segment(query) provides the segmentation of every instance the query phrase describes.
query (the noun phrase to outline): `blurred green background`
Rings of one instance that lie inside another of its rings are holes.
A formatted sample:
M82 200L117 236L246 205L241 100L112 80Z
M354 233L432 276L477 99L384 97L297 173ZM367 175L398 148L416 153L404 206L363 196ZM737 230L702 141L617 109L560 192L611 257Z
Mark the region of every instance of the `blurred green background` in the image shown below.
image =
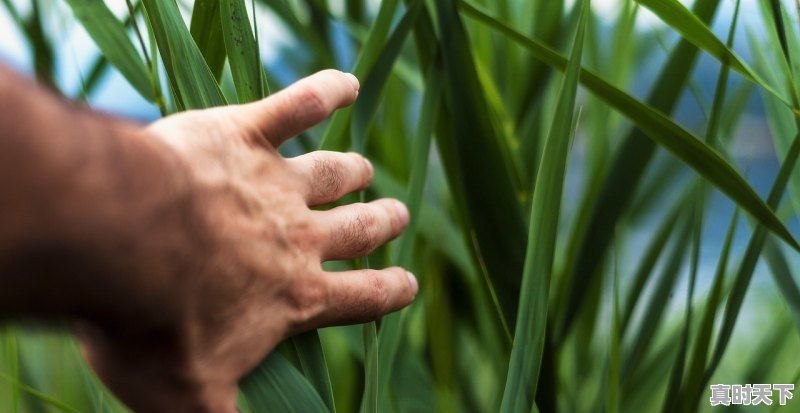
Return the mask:
M332 67L354 72L363 84L357 104L280 148L288 157L320 148L363 152L376 164L376 179L363 198L394 196L407 202L414 218L407 234L362 261L329 263L333 267L404 265L418 275L421 290L415 304L376 323L310 332L283 343L242 385L242 411L437 412L590 412L711 411L709 384L796 383L800 380L800 290L797 286L800 192L797 79L800 74L800 3L787 0L574 0L338 0L172 0L116 1L2 0L0 11L0 59L59 93L99 109L146 122L175 111L255 100L317 70ZM66 328L24 323L5 323L0 330L0 412L100 412L125 410L89 371ZM775 393L773 406L743 406L746 411L780 411ZM800 401L790 399L785 411L797 411Z

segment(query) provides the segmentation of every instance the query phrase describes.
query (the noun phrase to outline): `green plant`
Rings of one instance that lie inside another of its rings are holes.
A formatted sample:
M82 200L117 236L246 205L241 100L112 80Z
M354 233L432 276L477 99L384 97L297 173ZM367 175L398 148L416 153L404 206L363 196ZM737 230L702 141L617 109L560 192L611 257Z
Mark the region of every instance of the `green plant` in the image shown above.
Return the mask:
M279 88L280 70L303 75L324 67L343 66L361 78L362 88L355 107L337 112L324 127L309 131L282 150L292 154L320 148L363 152L377 165L374 185L362 197L394 196L407 201L413 220L405 236L360 262L329 263L338 266L399 264L411 268L420 277L421 291L415 304L376 323L310 332L286 341L241 384L243 411L399 411L690 411L707 409L708 383L799 382L800 368L793 356L800 350L800 293L795 276L800 246L788 228L800 209L800 174L794 171L800 151L800 114L798 10L776 0L762 0L749 61L734 51L741 4L730 11L726 40L721 40L708 28L722 7L721 0L696 0L691 11L676 0L620 0L620 11L609 25L591 11L590 0L562 1L417 0L373 2L309 0L198 0L191 6L171 0L127 1L128 16L121 21L101 1L67 0L70 9L101 50L75 97L90 100L103 74L112 64L143 98L163 113L256 100ZM125 411L88 371L68 334L6 325L0 343L0 411ZM735 165L732 141L753 90L760 93L780 166L764 201ZM53 48L42 23L45 0L33 0L30 13L21 13L11 0L2 0L6 10L30 43L39 80L57 90ZM279 64L261 65L258 30L264 30L252 10L268 10L287 28L296 43ZM699 88L694 64L701 55L713 58L713 90ZM632 92L651 58L662 62L645 99ZM637 31L635 21L644 6L667 25L652 31ZM705 116L689 126L673 116L682 98ZM778 289L752 284L762 257ZM722 232L708 223L721 214L728 225ZM188 26L181 11L192 11Z

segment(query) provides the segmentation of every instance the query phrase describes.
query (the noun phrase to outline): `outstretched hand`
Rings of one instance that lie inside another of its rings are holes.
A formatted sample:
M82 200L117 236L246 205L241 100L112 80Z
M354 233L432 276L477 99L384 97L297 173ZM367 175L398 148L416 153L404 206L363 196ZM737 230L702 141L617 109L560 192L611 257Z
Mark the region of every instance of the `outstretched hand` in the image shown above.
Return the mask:
M408 211L401 202L391 199L341 206L320 212L309 208L334 201L344 195L367 187L374 175L371 164L359 154L317 151L293 158L283 158L277 150L281 143L327 118L336 109L353 104L359 89L355 76L329 69L301 80L286 89L256 103L180 113L154 123L143 131L145 138L162 142L174 155L175 165L186 174L186 206L178 223L149 236L161 238L159 253L150 255L143 267L149 282L136 284L135 304L120 296L120 306L142 309L128 320L84 325L78 330L84 353L100 377L124 401L137 411L196 411L235 412L237 381L255 367L283 338L314 328L369 321L408 305L418 292L415 277L401 268L331 272L322 270L322 261L362 257L401 233L409 222Z

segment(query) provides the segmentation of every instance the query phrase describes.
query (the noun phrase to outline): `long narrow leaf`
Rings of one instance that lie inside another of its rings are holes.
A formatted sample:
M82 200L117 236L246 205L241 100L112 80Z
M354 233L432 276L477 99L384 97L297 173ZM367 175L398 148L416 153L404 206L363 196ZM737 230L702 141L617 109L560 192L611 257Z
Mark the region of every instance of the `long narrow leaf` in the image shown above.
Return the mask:
M324 413L330 411L305 377L288 361L278 352L273 352L258 368L240 383L240 387L253 408L255 412L310 413Z
M226 57L226 53L224 41L220 14L221 10L220 5L220 0L196 0L193 7L192 16L190 26L190 32L195 42L200 50L214 77L219 80L222 74Z
M114 65L143 98L149 101L154 101L153 85L144 62L128 36L125 25L119 21L102 1L84 0L67 0L76 18L80 21L95 43L109 62Z
M796 329L800 332L800 289L793 276L791 267L785 256L779 247L772 238L767 238L764 250L764 257L768 265L780 292L789 308Z
M244 0L220 0L220 16L224 42L239 103L251 102L263 98L262 67L259 58L259 52L249 20Z
M581 82L589 89L625 116L646 133L646 136L670 151L701 174L795 249L800 251L800 246L787 229L741 175L719 154L683 128L673 122L665 115L606 82L589 70L584 69L581 73ZM526 48L548 64L564 71L567 60L561 55L544 45L524 36L471 5L462 1L462 7L467 14L489 25Z
M405 233L398 242L396 264L405 268L410 268L412 264L411 260L418 226L430 150L434 123L437 116L439 103L441 99L442 75L439 67L432 66L427 77L425 93L421 107L418 125L413 141L412 158L412 168L405 201L410 215L410 223ZM381 345L381 351L379 355L378 387L381 397L387 394L385 390L390 380L397 352L400 344L407 311L390 314L384 318L380 327L378 340Z
M713 333L713 328L716 315L723 292L724 283L731 249L736 232L739 213L738 208L732 216L719 258L711 288L707 296L704 312L698 330L699 334L695 341L693 350L689 360L689 370L686 383L683 388L683 393L680 406L682 411L689 411L695 409L703 391L702 378L707 359Z
M364 349L365 377L364 379L365 383L360 412L363 413L378 413L379 391L379 348L376 325L375 321L363 325L362 330Z
M389 38L369 73L364 81L357 101L353 109L351 128L351 142L355 148L365 148L368 129L372 119L379 106L379 99L396 60L399 55L406 40L418 17L423 4L421 0L417 0L406 12Z
M746 294L762 249L769 234L763 226L759 225L751 237L743 256L743 259L738 269L726 307L722 324L711 360L705 371L703 385L708 381L719 364L728 345ZM778 175L769 193L768 201L771 206L777 207L786 188L787 183L795 168L800 152L800 133L795 138L784 160Z
M737 55L731 49L718 39L707 25L677 0L635 0L657 15L666 23L679 32L689 41L718 59L724 64L737 71L784 103L788 107L792 106L788 100L755 72Z
M226 102L215 80L200 51L191 36L182 18L175 0L143 0L145 6L171 86L172 90L180 101L182 107L186 109L199 109L224 105Z
M501 412L526 412L531 409L537 388L539 372L545 344L550 283L552 273L561 207L561 200L572 133L573 116L580 71L586 25L590 4L590 0L583 0L581 4L581 15L572 48L572 52L560 90L555 114L537 175L532 204L528 239L517 320L508 373L501 406Z
M366 41L352 71L356 77L362 78L370 71L378 56L388 33L398 0L385 0L381 4L378 14L373 23ZM349 135L346 131L352 112L349 108L335 112L327 128L320 144L320 149L327 150L346 150L349 146Z
M320 340L318 331L310 331L301 334L290 339L291 344L294 346L297 358L302 369L302 372L316 390L318 394L322 399L331 413L336 412L331 381L324 352Z
M486 115L488 109L473 61L468 39L454 0L436 2L439 25L442 29L441 46L445 71L444 94L445 98L437 135L437 141L461 220L466 226L475 257L484 269L483 273L507 324L513 325L517 312L518 297L525 252L525 225L516 195L499 145L503 144Z

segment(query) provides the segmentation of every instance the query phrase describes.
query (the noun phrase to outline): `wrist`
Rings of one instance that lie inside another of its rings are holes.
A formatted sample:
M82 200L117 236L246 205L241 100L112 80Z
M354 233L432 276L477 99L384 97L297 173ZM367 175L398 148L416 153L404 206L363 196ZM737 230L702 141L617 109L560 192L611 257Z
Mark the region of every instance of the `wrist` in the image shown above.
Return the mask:
M91 273L88 278L93 285L87 288L86 308L81 308L82 316L93 319L106 318L113 324L123 321L130 325L145 324L155 320L170 322L173 316L178 317L171 305L181 300L183 278L192 274L192 251L199 238L192 235L197 215L194 185L185 162L169 147L137 126L121 123L105 138L113 140L110 156L100 160L99 173L107 176L105 183L89 182L83 194L83 205L73 218L65 220L73 226L64 230L71 242L81 247Z

